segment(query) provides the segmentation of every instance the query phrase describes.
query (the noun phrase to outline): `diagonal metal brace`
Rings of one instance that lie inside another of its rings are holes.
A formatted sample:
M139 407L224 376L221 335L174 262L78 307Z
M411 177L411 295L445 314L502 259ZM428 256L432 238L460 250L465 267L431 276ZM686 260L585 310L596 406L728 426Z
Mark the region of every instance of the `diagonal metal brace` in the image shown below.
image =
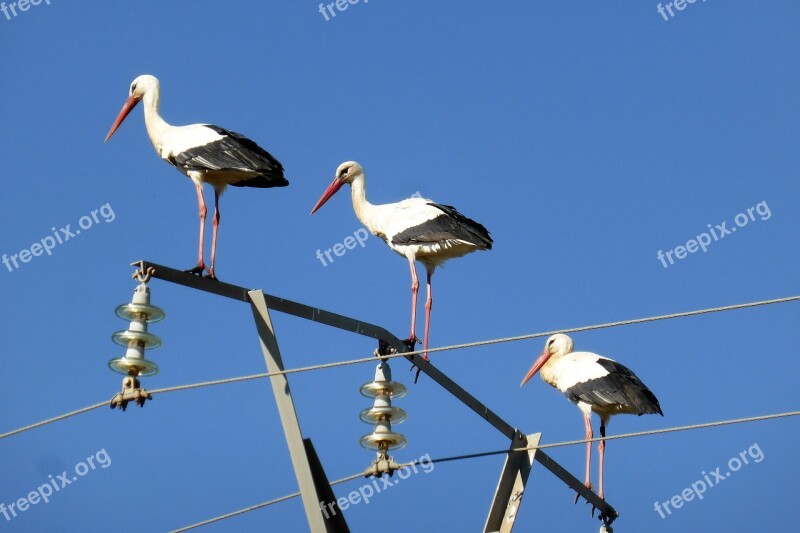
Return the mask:
M506 459L484 529L484 533L511 533L516 519L535 455L539 451L535 449L520 451L509 451ZM526 436L519 433L516 438L511 444L511 450L521 447L534 446L538 445L541 438L541 432Z
M591 504L592 506L600 511L600 518L607 527L614 521L620 514L610 505L565 469L561 465L551 458L543 450L538 450L534 459L563 481Z
M333 494L311 443L304 442L288 381L287 375L280 373L284 368L265 295L261 290L251 290L248 294L268 372L275 374L269 377L280 418L310 529L314 533L348 531L342 515L336 520L325 520L320 503Z

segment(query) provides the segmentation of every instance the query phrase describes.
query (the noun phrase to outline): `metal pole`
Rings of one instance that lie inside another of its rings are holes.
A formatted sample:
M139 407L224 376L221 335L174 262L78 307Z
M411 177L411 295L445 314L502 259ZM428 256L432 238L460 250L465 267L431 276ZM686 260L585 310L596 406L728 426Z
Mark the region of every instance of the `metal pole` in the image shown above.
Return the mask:
M289 449L291 459L297 479L310 530L315 533L319 532L336 531L336 529L328 529L328 525L323 518L320 505L324 500L317 490L297 417L286 374L277 374L269 378L271 383L283 429ZM253 290L248 293L262 349L269 373L283 371L284 367L263 292L259 290Z
M320 502L323 507L322 513L325 517L327 530L332 533L351 533L348 527L331 486L310 438L306 438L304 441L306 453L311 467L311 471L318 494L322 496Z
M524 451L509 452L506 459L484 529L484 533L511 533L515 522L537 449L532 449ZM527 436L519 435L521 444L513 440L511 444L511 449L528 446L535 446L539 444L541 437L541 432Z

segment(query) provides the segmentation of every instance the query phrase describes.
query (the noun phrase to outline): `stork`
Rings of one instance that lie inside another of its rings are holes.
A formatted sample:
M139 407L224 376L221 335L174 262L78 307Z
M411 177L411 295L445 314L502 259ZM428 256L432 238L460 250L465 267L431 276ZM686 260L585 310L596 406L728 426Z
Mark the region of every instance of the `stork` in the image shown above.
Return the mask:
M324 192L312 210L312 215L328 201L345 183L350 184L353 207L356 215L372 234L378 236L395 252L408 260L412 281L411 289L412 293L411 328L409 339L405 342L413 347L417 340L415 333L417 298L419 283L414 262L419 261L425 266L427 274L427 293L423 357L428 360L427 353L432 302L431 279L435 269L450 259L460 257L476 250L491 250L493 241L487 229L480 224L464 216L451 206L439 204L425 198L410 198L396 203L377 205L369 203L366 198L365 174L362 167L354 161L347 161L338 167L333 181Z
M541 379L559 390L580 409L584 416L587 441L593 438L592 426L590 416L592 412L597 413L601 421L600 428L601 440L598 445L599 465L599 497L604 500L603 475L605 440L605 428L611 416L617 414L663 414L657 398L631 370L614 360L589 352L573 352L573 341L568 335L556 334L548 338L544 349L520 384L524 385L541 369ZM587 442L586 457L585 486L591 490L590 475L591 442Z
M135 106L143 99L146 130L158 155L192 180L195 185L199 207L200 231L197 266L187 271L200 275L207 270L209 278L214 280L218 229L220 217L219 199L227 186L265 188L288 186L281 163L253 141L238 133L214 125L198 124L176 127L165 122L159 114L159 79L150 75L143 75L136 78L131 84L128 98L110 129L104 142L109 140ZM207 210L202 189L203 183L208 183L213 187L215 195L211 260L209 268L204 264L204 233Z

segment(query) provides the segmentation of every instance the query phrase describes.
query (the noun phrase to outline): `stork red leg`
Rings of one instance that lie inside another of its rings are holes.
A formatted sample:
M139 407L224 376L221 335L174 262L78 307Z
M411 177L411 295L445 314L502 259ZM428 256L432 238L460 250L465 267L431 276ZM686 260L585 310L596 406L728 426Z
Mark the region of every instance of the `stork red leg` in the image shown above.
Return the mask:
M599 465L599 489L598 496L602 499L604 499L603 477L604 473L604 466L605 434L605 430L606 418L601 416L600 432L602 439L598 445Z
M411 288L412 294L411 326L411 330L409 338L409 342L413 344L416 342L415 328L416 320L416 315L417 299L419 284L415 266L415 262L413 258L409 258L409 262L412 280Z
M429 338L430 315L432 307L432 286L431 281L433 270L429 269L427 272L427 297L425 307L426 312L425 323L425 327L423 349L423 358L429 361L427 353Z
M219 203L220 191L215 188L215 207L214 216L212 220L213 231L212 242L211 261L208 278L215 279L215 262L218 232L219 220L220 220Z
M591 451L592 443L587 441L586 448L586 461L585 480L584 485L591 490L592 487L590 481L590 469ZM590 441L593 437L593 434L590 416L589 414L584 414L585 425L586 431L585 438ZM580 496L576 494L575 502L576 504Z
M207 213L207 208L203 197L202 184L196 184L196 189L198 201L199 209L200 228L199 235L198 262L196 266L187 272L200 275L206 268L204 261L204 235L205 221Z

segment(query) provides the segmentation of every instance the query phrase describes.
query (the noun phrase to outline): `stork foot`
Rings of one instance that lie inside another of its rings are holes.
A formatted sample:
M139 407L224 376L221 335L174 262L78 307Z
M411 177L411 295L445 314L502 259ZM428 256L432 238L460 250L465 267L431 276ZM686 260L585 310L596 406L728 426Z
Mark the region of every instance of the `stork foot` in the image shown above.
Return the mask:
M190 269L185 270L185 272L196 275L201 276L206 269L206 266L202 262Z
M611 524L616 518L616 516L612 516L606 515L601 511L598 516L599 520L603 521L603 525L600 529L601 533L613 533L613 529Z
M415 347L416 344L421 342L416 336L412 336L408 338L400 341L408 348L409 351L414 351Z
M594 513L597 509L598 513L598 518L606 524L609 525L608 521L609 517L593 505L591 511L591 517L594 518ZM603 499L605 498L600 498Z
M415 351L415 345L422 342L414 335L401 341L406 347L410 351ZM408 371L413 371L416 367L417 371L414 380L415 385L417 383L421 369L412 363L412 367ZM427 354L422 354L424 359L428 360Z
M592 490L592 486L590 482L585 482L584 485L587 489ZM574 501L574 504L578 504L577 503L580 497L580 493L576 493ZM588 501L588 499L586 503L590 503ZM602 495L601 498L602 500Z
M218 279L215 274L213 267L212 268L208 270L208 274L203 275L203 277L212 280L218 280Z

